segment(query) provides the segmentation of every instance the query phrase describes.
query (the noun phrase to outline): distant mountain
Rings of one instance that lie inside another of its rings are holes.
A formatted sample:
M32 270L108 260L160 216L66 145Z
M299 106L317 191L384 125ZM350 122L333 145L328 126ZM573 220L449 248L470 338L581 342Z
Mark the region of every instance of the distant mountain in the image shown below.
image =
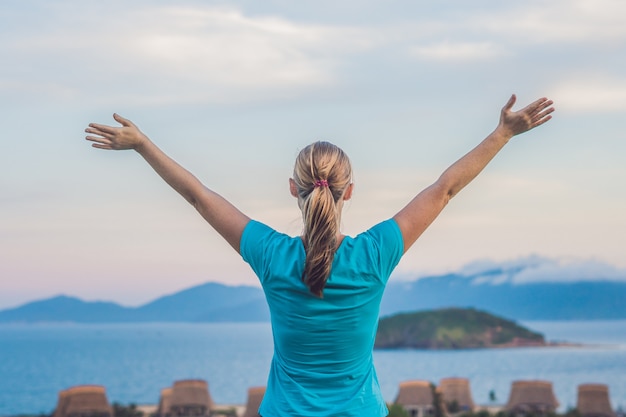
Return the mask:
M158 299L136 309L135 316L136 321L185 321L189 322L202 321L269 321L269 311L265 303L264 295L260 287L244 286L228 286L216 283L206 283ZM262 303L266 310L265 315L250 307L252 303Z
M581 320L604 319L626 319L626 283L610 282L550 283L536 283L520 285L506 284L497 285L483 284L474 284L463 276L449 275L445 276L424 278L410 283L389 285L381 306L381 316L398 312L449 307L474 307L486 310L496 314L520 320Z
M456 273L424 277L410 281L392 279L388 285L381 304L381 316L404 312L452 307L471 307L516 320L565 320L626 319L626 274L614 268L596 263L561 264L554 261L535 257L511 263L472 265ZM250 286L228 286L216 283L206 283L158 299L137 308L124 307L111 302L87 302L69 296L59 296L26 304L16 308L0 311L0 322L122 322L173 321L194 322L235 321L269 321L269 311L261 288Z
M408 282L391 282L387 288L381 304L381 316L404 311L426 310L450 307L472 307L517 320L583 320L606 319L626 319L626 279L618 280L615 272L607 273L606 268L594 276L590 275L590 270L583 265L579 264L581 278L576 279L576 269L569 264L560 268L551 261L533 258L526 263L507 265L495 265L476 271L426 277ZM560 274L569 275L569 280L565 281Z
M429 349L464 349L529 346L546 346L544 335L532 331L512 321L481 311L473 309L447 308L449 309L432 310L398 314L381 318L379 324L375 342L375 348L383 349L406 348Z
M165 296L139 307L133 308L125 307L109 302L86 302L79 299L62 295L44 300L32 302L16 308L0 311L0 322L82 322L86 323L123 322L196 322L219 321L269 321L269 309L265 303L264 294L260 288L249 286L228 286L216 283L207 283Z
M16 308L0 311L0 322L114 322L125 321L132 309L126 308L111 302L86 302L77 298L61 295L49 299L32 302Z

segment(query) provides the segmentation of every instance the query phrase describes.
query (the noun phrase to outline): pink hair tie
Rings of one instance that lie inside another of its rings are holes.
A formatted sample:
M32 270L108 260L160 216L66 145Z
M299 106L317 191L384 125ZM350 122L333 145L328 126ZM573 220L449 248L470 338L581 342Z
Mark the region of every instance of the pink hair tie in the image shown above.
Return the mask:
M328 187L328 181L326 180L316 180L314 184L314 187Z

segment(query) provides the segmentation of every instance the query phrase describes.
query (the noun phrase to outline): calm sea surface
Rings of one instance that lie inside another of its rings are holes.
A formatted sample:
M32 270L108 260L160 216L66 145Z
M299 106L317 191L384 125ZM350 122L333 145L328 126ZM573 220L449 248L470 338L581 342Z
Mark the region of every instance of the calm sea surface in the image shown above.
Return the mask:
M23 414L48 413L54 409L59 391L78 384L100 384L105 386L110 402L145 404L157 404L161 388L170 386L176 379L199 378L207 380L214 400L221 404L242 404L246 402L247 387L265 384L272 352L272 337L268 323L170 324L149 324L82 325L76 324L18 325L0 325L0 416ZM375 361L384 397L390 402L395 398L399 382L410 379L425 379L437 383L441 378L455 376L469 378L474 399L478 404L489 404L489 391L494 390L498 403L505 403L508 398L511 382L518 379L540 379L552 381L562 411L575 404L577 384L592 382L609 384L613 408L626 408L626 321L561 322L528 322L524 324L545 334L548 340L563 340L584 343L585 347L526 348L495 350L433 351L374 351Z

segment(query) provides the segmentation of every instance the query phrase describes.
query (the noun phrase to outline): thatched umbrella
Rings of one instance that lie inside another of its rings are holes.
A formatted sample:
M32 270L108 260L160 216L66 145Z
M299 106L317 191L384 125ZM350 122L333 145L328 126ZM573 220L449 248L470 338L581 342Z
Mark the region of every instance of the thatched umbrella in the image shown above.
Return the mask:
M559 404L553 392L552 383L548 381L531 380L529 381L514 381L506 407L506 411L517 412L539 412L541 413L554 412Z
M57 405L54 412L53 417L62 417L65 415L65 411L67 406L68 392L67 390L63 390L59 392L58 397Z
M615 417L616 415L611 406L609 398L609 390L607 385L603 384L582 384L578 386L577 407L578 410L583 417Z
M399 391L394 403L402 406L413 417L420 417L433 412L433 394L430 382L421 380L411 380L402 382L399 385Z
M242 417L259 417L258 411L266 390L266 386L260 386L258 387L250 387L248 390L248 394L246 406L245 411Z
M59 393L59 399L60 405L58 413L58 417L113 417L113 411L107 399L105 388L99 385L80 385L68 389L63 393Z
M443 401L448 405L454 402L458 404L460 410L467 411L473 411L475 407L471 393L469 381L467 378L462 378L452 377L450 378L445 378L441 379L438 388L441 393Z
M179 416L200 416L209 415L211 410L215 407L208 390L208 383L203 380L181 380L174 382L172 389L170 408L172 415Z
M157 410L157 415L162 417L166 417L170 415L171 407L172 388L168 387L161 390L159 402Z

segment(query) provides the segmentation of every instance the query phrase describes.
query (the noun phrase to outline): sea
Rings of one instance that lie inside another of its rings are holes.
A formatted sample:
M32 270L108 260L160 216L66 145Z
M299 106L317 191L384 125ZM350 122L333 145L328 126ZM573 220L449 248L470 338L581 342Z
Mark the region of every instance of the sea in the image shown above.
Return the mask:
M145 405L158 403L160 391L180 379L200 378L208 381L210 393L217 404L245 404L248 387L265 385L273 350L273 342L269 323L151 323L143 324L0 324L0 416L48 414L54 410L59 391L81 384L96 384L105 386L109 402ZM562 412L576 405L577 385L584 383L608 384L612 408L626 410L626 320L612 321L521 322L528 328L544 333L546 340L568 342L572 345L546 347L436 351L414 350L374 350L375 365L384 398L390 403L396 398L399 382L412 379L427 380L437 384L443 377L468 377L475 403L487 405L506 404L513 380L551 380Z

